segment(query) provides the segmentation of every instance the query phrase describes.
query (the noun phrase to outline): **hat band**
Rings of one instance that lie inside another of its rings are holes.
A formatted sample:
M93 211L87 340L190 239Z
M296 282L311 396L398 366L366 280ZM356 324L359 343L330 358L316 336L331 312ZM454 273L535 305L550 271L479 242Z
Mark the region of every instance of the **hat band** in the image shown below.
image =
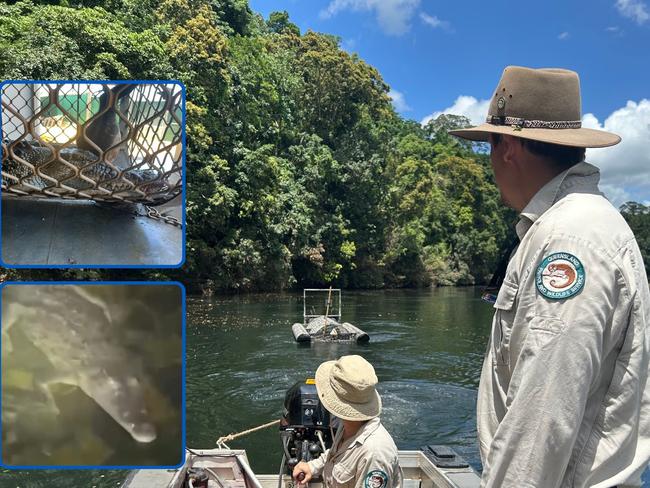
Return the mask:
M495 125L504 125L513 126L521 128L531 128L554 129L577 129L581 128L581 120L573 121L553 121L531 120L516 117L488 115L486 122Z

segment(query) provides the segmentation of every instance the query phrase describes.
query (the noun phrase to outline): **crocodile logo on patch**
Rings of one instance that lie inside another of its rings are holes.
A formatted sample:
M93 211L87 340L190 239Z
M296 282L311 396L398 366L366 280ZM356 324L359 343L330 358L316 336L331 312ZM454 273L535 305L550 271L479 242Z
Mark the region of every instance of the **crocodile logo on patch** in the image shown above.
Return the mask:
M570 253L558 252L550 255L545 258L538 267L536 273L536 286L539 292L544 296L551 299L566 299L578 293L584 285L585 281L585 271L583 266L579 259Z
M387 474L381 470L371 470L366 476L364 480L364 488L384 488L387 486L388 478Z

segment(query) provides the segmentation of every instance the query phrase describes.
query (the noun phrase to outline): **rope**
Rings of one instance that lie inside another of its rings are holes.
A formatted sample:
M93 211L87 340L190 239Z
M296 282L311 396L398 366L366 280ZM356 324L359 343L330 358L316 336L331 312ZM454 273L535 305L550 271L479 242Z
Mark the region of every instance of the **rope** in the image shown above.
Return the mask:
M227 448L225 443L235 439L246 435L275 425L280 423L280 419L272 421L237 433L232 433L221 437L217 439L216 444L221 447L222 446Z

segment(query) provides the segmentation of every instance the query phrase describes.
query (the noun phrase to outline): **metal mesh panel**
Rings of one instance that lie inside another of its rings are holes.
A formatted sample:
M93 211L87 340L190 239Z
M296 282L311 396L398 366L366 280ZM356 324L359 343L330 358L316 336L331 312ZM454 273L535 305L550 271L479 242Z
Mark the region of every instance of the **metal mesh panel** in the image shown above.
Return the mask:
M182 90L179 84L143 84L61 83L51 82L46 84L12 83L3 85L1 95L2 119L2 191L15 195L156 204L167 202L182 192Z
M303 312L305 324L315 317L324 316L327 312L327 317L340 320L341 316L341 289L303 289Z

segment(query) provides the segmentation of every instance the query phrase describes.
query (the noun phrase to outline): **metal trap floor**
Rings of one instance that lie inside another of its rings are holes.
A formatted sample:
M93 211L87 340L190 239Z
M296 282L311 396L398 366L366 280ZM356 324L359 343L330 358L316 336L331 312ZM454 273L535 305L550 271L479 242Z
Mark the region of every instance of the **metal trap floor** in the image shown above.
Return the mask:
M134 207L117 208L89 201L38 200L6 197L2 199L2 261L8 265L48 265L79 266L83 265L116 266L177 266L182 260L182 228L143 216L134 215ZM159 212L172 215L180 220L181 208L179 199L157 208Z

